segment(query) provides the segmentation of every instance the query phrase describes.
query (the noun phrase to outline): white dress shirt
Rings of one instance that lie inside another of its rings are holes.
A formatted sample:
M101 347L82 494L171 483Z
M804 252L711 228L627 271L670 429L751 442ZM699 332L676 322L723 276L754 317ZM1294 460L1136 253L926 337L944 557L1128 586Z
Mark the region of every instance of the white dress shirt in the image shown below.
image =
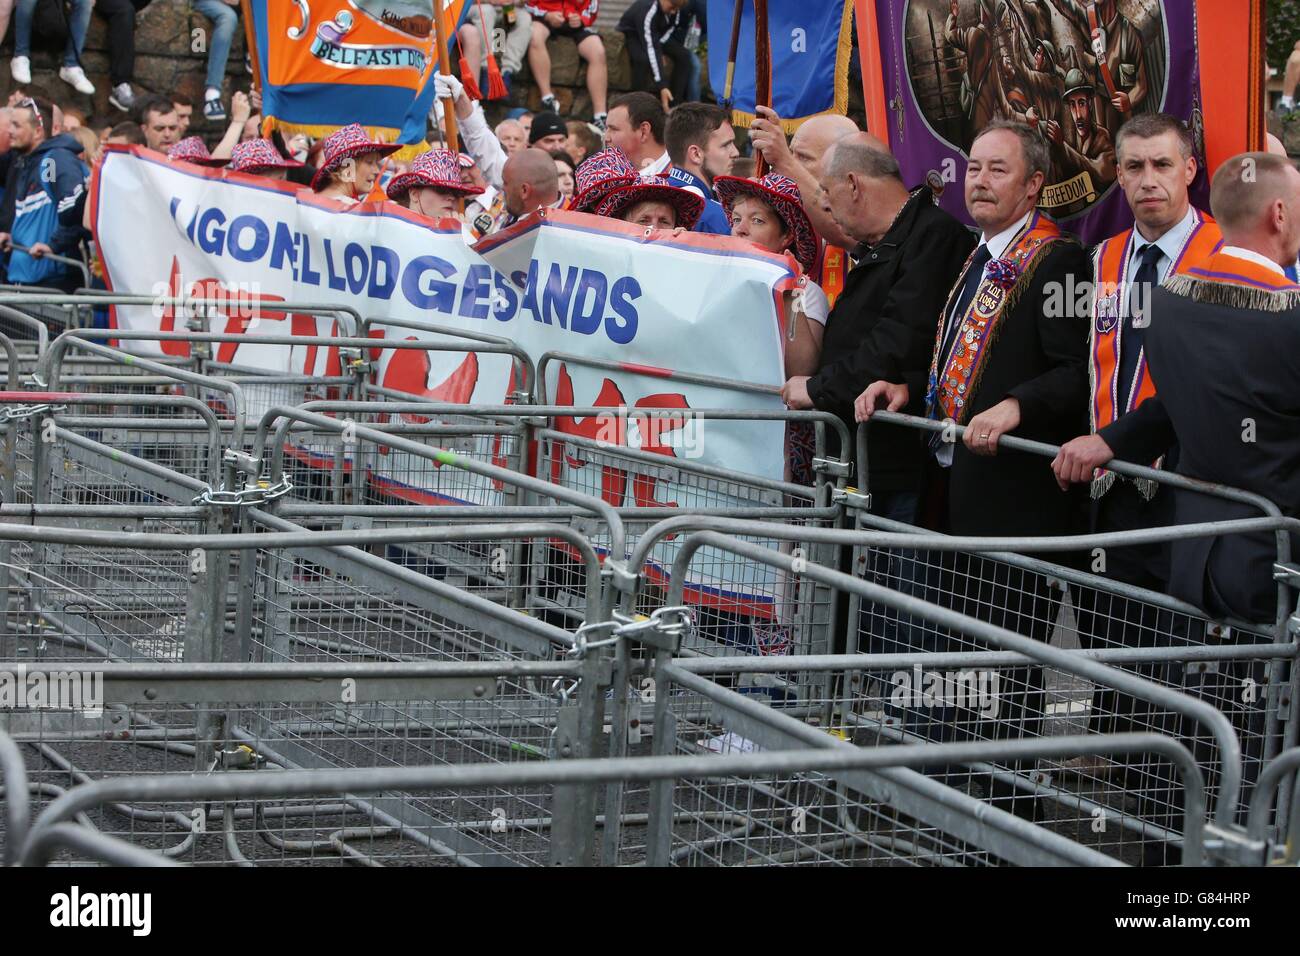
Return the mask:
M1135 229L1129 252L1129 256L1125 274L1130 277L1135 276L1141 259L1140 250L1151 244L1155 244L1161 253L1156 266L1160 283L1164 282L1177 258L1182 251L1196 222L1196 212L1190 205L1185 215L1186 216L1152 243L1144 237L1139 229Z
M1221 254L1249 261L1266 268L1285 278L1285 270L1276 262L1256 252L1241 247L1231 246L1225 246L1220 250Z
M642 176L661 175L665 174L671 165L671 161L667 150L657 159L644 166L640 171Z

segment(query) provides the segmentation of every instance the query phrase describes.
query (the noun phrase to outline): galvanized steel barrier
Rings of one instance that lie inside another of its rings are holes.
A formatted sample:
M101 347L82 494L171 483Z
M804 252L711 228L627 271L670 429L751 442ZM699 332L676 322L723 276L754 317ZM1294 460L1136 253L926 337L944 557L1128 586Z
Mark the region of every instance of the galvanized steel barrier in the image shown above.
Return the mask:
M851 448L843 422L823 413L567 406L544 403L547 368L558 361L626 371L625 367L554 352L534 365L508 338L376 318L322 304L267 302L257 308L332 318L344 334L253 336L208 332L208 314L229 300L166 299L193 327L169 333L79 328L88 308L156 304L154 296L18 294L0 308L7 373L0 489L0 669L73 677L101 688L98 708L0 709L5 860L226 863L736 865L1252 864L1285 857L1294 835L1296 637L1289 534L1299 527L1266 501L1228 489L1208 489L1260 507L1264 519L1122 534L1046 539L946 539L875 517L863 479L867 438L860 431L855 464L826 455L829 433ZM1197 609L1030 555L1251 530L1278 534L1279 617L1270 626L1209 620ZM811 487L680 458L655 437L688 419L708 429L729 421L810 427L818 444ZM375 348L500 354L512 362L514 389L506 405L455 405L380 386L368 354ZM299 375L248 368L210 349L246 344L339 350L337 373ZM1096 621L1131 619L1104 600L1150 607L1149 641L1078 648L1081 604ZM1001 617L968 600L972 583L998 581ZM73 318L56 338L25 307L61 310ZM433 333L426 339L375 339L380 326ZM123 350L141 340L172 344L156 359ZM770 389L682 375L714 388ZM1258 695L1241 700L1242 678L1254 680ZM893 427L936 427L895 415ZM1004 438L1021 451L1056 451Z

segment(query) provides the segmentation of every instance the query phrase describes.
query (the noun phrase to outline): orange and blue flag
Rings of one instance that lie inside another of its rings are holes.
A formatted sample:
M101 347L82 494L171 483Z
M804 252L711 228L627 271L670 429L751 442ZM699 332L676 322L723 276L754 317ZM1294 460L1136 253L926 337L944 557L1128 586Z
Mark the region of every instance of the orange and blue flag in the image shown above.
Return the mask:
M264 134L278 128L284 132L323 136L350 123L360 123L370 136L410 146L400 156L425 150L426 121L434 96L433 78L438 64L434 15L440 4L450 39L473 3L466 0L243 0L246 20L256 53L255 66L263 100Z

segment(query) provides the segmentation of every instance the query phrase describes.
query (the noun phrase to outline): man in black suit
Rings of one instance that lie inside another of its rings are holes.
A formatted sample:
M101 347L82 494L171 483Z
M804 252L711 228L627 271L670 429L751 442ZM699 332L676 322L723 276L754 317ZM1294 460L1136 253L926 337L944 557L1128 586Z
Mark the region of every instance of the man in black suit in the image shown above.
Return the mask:
M827 320L818 371L812 376L791 377L782 392L790 409L815 408L840 415L852 432L857 428L852 404L866 382L899 379L908 370L925 365L932 348L934 323L948 290L975 244L968 228L935 204L932 190L925 185L908 193L897 160L872 137L859 133L836 142L823 160L822 208L857 245L852 254L856 262ZM873 512L894 520L915 524L923 460L923 446L915 433L884 426L873 430L869 450L869 482Z
M1038 456L997 450L998 438L1009 433L1055 444L1070 438L1087 423L1087 315L1076 312L1077 290L1090 278L1090 263L1084 250L1035 209L1051 161L1044 140L1024 125L997 121L984 128L972 145L965 181L966 206L983 235L939 316L928 379L923 368L913 367L899 380L871 382L855 403L858 420L867 420L882 406L894 412L923 402L928 417L967 426L960 443L953 429L937 435L931 446L927 511L936 530L962 535L1064 534L1075 530L1082 513L1081 502L1057 487L1047 463ZM1049 639L1060 603L1042 576L974 555L944 554L935 561L928 599L1041 641ZM1002 668L997 674L1000 693L994 716L951 708L908 717L904 725L932 739L1033 737L1040 734L1043 702L1041 668ZM932 634L927 650L968 649L981 646L959 635Z
M998 121L987 127L973 143L965 181L967 208L982 232L981 240L943 307L927 384L925 368L914 366L899 379L872 381L854 403L858 421L866 421L879 406L896 411L925 402L926 415L968 426L960 444L950 432L933 444L933 461L947 505L937 510L937 530L962 535L1064 534L1076 529L1080 503L1059 488L1041 457L997 450L1003 433L1059 445L1087 427L1087 315L1076 310L1077 293L1091 277L1087 253L1035 208L1051 160L1042 139L1023 125Z
M1200 267L1191 268L1153 291L1144 339L1147 361L1157 394L1097 433L1101 442L1065 448L1053 468L1062 481L1083 481L1109 460L1148 461L1179 445L1178 474L1252 491L1277 503L1285 515L1300 515L1300 299L1300 288L1287 279L1282 266L1294 263L1300 247L1300 174L1285 157L1253 152L1226 161L1212 181L1211 207L1223 233L1223 246ZM1271 569L1276 557L1275 536L1263 533L1173 542L1170 563L1169 592L1217 617L1233 617L1256 623L1272 622L1278 609ZM1261 516L1252 506L1175 489L1174 512L1176 524Z
M1211 209L1223 233L1223 246L1207 260L1167 280L1152 292L1143 349L1157 393L1097 433L1098 441L1066 445L1053 467L1062 482L1084 481L1113 458L1144 463L1178 446L1177 474L1251 491L1276 503L1285 515L1300 517L1300 288L1284 272L1300 251L1300 174L1286 157L1250 152L1224 162L1211 184ZM1270 627L1279 609L1272 569L1278 555L1275 535L1263 533L1177 540L1171 543L1168 592L1219 619L1230 617ZM1239 732L1247 787L1257 776L1262 756L1267 669L1261 662L1220 662L1215 672L1184 674L1184 689L1223 709ZM1262 516L1255 506L1172 488L1174 524L1233 520ZM1188 723L1183 732L1200 764L1208 768L1207 784L1217 784L1217 757L1206 741L1203 727ZM1172 787L1169 810L1181 808L1181 789ZM1300 541L1292 534L1293 554Z

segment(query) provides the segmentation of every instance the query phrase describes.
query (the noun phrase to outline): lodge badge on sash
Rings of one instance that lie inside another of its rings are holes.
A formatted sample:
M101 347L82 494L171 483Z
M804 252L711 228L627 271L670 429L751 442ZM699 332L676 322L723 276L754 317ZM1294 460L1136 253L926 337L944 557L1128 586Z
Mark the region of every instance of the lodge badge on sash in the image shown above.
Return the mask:
M1098 334L1108 334L1116 327L1119 315L1119 291L1097 299L1097 316L1095 326Z
M990 282L986 282L981 284L976 294L974 302L974 312L976 317L986 322L997 314L1005 295L1005 290L999 285Z

